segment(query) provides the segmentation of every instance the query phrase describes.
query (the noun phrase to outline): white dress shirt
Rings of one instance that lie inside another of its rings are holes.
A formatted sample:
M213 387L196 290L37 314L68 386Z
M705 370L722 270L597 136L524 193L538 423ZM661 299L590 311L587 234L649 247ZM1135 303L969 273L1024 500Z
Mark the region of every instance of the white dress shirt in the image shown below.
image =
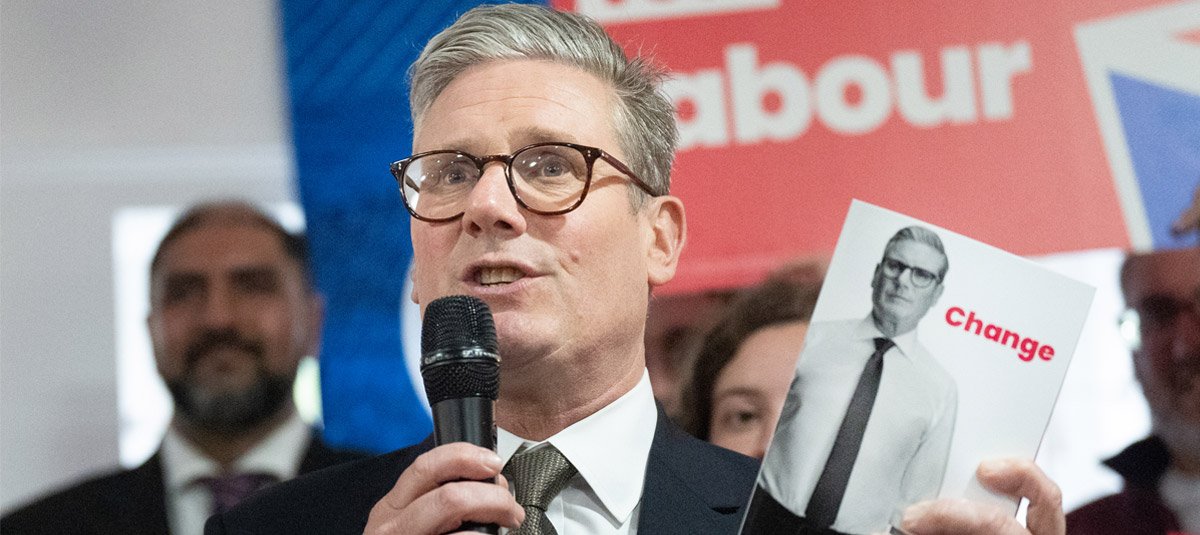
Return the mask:
M885 353L879 388L854 466L833 529L851 534L883 531L905 506L938 495L945 470L956 417L957 389L953 379L921 345L914 330L892 338L896 345ZM883 337L870 317L865 319L814 323L808 331L806 348L800 357L774 438L759 476L759 482L778 502L802 517L831 451L835 439L866 362L875 351L874 338Z
M657 412L647 371L643 371L642 377L635 387L607 406L541 442L526 440L503 429L498 430L498 453L505 464L517 452L551 444L561 452L578 471L565 488L549 505L547 515L559 535L581 535L634 534L637 530L638 515L648 459L657 421Z
M199 535L203 533L204 524L212 510L212 497L208 487L197 481L197 478L220 475L220 466L214 461L206 457L170 425L161 445L161 457L164 473L168 522L173 535ZM291 417L234 463L234 473L252 472L272 474L282 481L295 477L304 454L312 438L311 429L294 411Z

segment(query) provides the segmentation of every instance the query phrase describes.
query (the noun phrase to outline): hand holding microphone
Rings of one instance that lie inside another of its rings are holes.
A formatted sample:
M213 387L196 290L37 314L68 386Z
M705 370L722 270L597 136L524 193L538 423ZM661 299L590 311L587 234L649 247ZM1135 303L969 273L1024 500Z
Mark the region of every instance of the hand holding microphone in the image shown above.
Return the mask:
M498 533L498 524L514 530L524 518L524 511L507 489L507 483L501 475L502 464L495 451L494 401L498 395L499 359L495 331L490 309L481 300L467 296L448 296L430 302L425 311L422 333L422 374L433 413L435 448L419 457L400 477L393 488L371 510L365 533L440 534L450 532Z
M474 297L458 295L440 298L430 302L425 311L422 332L422 350L421 371L432 412L436 445L465 442L496 451L496 430L494 420L494 403L498 395L499 369L498 345L492 315L485 302ZM469 522L463 524L461 530L495 534L499 532L496 524L484 525Z

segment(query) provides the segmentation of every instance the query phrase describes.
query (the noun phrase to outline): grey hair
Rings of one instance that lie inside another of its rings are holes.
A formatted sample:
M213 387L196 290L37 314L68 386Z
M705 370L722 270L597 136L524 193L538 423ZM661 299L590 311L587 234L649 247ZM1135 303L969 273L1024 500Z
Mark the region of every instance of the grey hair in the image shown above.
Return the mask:
M943 267L939 273L939 279L944 279L949 267L949 262L942 242L937 234L927 228L915 225L903 228L895 233L889 240L885 247L885 253L895 244L901 241L913 241L928 245L940 253L944 260Z
M666 72L642 57L628 58L621 47L594 21L582 15L555 11L544 6L515 4L479 6L466 12L455 22L430 40L409 70L410 104L414 126L418 125L437 97L458 76L471 67L496 60L519 59L547 60L575 67L595 76L613 88L616 98L613 125L629 168L649 185L656 196L669 193L671 169L678 137L673 105L660 88ZM639 202L645 195L639 188L631 188Z

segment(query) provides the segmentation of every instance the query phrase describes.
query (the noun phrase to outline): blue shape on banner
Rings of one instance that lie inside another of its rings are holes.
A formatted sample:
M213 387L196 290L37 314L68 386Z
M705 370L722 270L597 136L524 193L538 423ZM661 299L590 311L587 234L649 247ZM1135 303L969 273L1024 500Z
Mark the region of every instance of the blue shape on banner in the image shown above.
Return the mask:
M1194 246L1200 243L1195 233L1179 238L1170 235L1170 224L1189 206L1195 190L1200 184L1200 96L1170 89L1135 78L1113 73L1111 77L1113 89L1150 228L1153 247L1157 249Z
M325 438L331 444L373 451L390 451L425 438L433 426L422 398L414 388L421 379L410 377L401 339L419 339L421 332L402 332L402 313L416 313L404 290L413 253L408 234L409 217L387 166L410 153L413 127L408 108L407 70L426 41L480 1L290 0L280 2L298 188L305 214L317 284L325 299L325 321L320 359Z
M407 104L407 70L425 42L464 11L482 2L445 1L399 2L389 0L290 0L280 3L299 196L305 210L317 285L325 298L326 316L320 357L325 438L332 444L382 452L420 441L432 430L432 423L408 373L401 338L419 338L419 333L401 332L401 307L413 307L403 290L412 256L408 217L387 166L410 153L412 124Z

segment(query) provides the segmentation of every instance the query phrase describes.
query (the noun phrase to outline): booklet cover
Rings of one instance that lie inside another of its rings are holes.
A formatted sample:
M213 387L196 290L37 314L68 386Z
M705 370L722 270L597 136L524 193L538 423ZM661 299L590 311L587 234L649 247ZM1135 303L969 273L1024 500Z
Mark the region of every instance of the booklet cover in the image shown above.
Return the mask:
M813 532L871 533L888 531L909 504L938 497L958 497L992 502L1016 510L1018 502L986 491L973 476L979 461L994 457L1034 458L1094 296L1094 288L1045 269L1030 261L928 223L856 200L852 203L826 277L771 446L766 455L741 531L745 534Z

